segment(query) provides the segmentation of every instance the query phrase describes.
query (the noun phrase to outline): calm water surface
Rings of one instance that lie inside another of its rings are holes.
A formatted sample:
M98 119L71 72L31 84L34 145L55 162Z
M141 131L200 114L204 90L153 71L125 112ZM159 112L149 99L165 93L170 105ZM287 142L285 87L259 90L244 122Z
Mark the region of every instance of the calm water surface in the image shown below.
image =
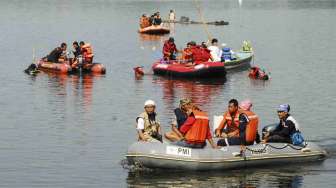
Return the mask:
M0 61L2 65L0 72L0 187L179 187L335 187L336 162L335 131L336 86L334 80L336 76L335 50L336 38L336 0L313 0L273 0L244 1L240 8L237 0L205 1L201 3L206 20L227 20L231 25L222 27L208 26L211 35L235 49L240 47L242 40L251 40L256 54L254 63L266 68L271 72L272 80L268 82L252 81L247 76L247 70L227 75L227 82L219 81L206 82L171 80L150 75L138 80L134 78L132 67L143 65L148 71L152 62L159 57L162 42L169 36L160 38L141 36L136 32L138 25L138 17L145 12L153 12L159 10L165 17L170 9L175 9L178 17L184 15L196 20L198 16L193 1L81 1L77 0L71 1L18 1L2 0L0 4ZM240 100L250 97L254 102L254 109L261 118L262 125L277 121L275 107L280 103L291 103L292 112L300 123L306 137L320 144L330 152L330 157L323 163L301 166L268 167L257 169L202 173L187 173L134 171L123 168L120 164L129 145L136 139L134 118L143 110L143 102L149 98L156 101L164 129L169 131L169 122L172 117L172 109L178 105L178 100L183 97L190 97L211 115L220 114L225 110L227 101L234 97ZM58 76L42 73L35 77L27 76L21 71L32 61L34 48L36 57L42 57L57 45L64 41L70 43L75 40L83 40L91 42L94 47L96 61L105 64L108 70L105 76ZM206 33L200 25L174 25L172 34L179 48L183 47L186 42L192 40L199 42L206 40Z

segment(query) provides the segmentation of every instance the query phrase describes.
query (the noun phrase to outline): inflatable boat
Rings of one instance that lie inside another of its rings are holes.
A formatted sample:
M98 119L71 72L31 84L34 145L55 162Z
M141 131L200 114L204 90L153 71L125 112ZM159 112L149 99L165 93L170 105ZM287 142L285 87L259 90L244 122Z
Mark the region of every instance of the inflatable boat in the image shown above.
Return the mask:
M38 69L47 72L52 72L56 73L65 74L70 73L72 70L71 66L67 63L55 63L44 61L42 59L38 61L37 64Z
M163 61L158 61L152 65L152 69L154 73L154 74L159 75L171 77L195 78L207 78L220 77L224 77L226 76L226 72L224 64L221 62L204 62L197 65L188 66L184 64L176 63L175 62L167 63Z
M231 70L245 69L250 67L250 63L253 57L253 52L249 51L240 51L242 52L237 52L232 55L234 57L230 60L225 60L225 64L226 70L230 71Z
M170 33L170 29L169 28L158 25L156 26L153 25L145 28L141 28L137 31L140 33L147 34L159 35L166 34Z
M150 142L136 142L130 146L126 155L129 164L149 168L171 169L182 170L202 171L211 170L220 170L258 166L273 165L286 165L289 163L313 162L325 159L327 152L315 144L307 141L304 146L296 146L285 143L279 143L259 144L246 147L246 151L242 153L240 151L240 146L227 146L220 149L212 149L209 145L202 149L195 149L177 146L170 143Z
M80 67L82 68L73 68L72 73L76 73L77 71L77 73L81 71L84 73L102 74L105 74L106 73L106 69L103 64L99 63L94 63L90 64L86 64L82 66Z

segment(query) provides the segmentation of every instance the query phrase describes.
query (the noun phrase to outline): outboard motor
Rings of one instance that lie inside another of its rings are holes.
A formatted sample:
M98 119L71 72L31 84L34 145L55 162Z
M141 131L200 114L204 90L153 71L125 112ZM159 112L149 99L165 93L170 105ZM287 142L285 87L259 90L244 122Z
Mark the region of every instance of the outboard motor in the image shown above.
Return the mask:
M269 124L271 125L266 125L262 130L262 139L264 139L266 134L269 133L273 132L276 128L278 125L279 124Z
M231 55L231 49L226 47L222 49L223 53L222 54L221 60L225 62L226 61L231 61L232 60Z

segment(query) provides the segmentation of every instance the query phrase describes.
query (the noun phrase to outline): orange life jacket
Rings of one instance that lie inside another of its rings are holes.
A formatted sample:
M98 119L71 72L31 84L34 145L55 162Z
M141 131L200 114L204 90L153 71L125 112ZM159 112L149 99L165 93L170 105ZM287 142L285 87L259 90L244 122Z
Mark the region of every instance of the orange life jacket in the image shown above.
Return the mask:
M232 119L231 115L228 111L226 112L225 112L223 116L226 121L227 127L229 130L229 132L234 132L236 133L235 136L239 137L239 115L242 113L238 110L234 116L234 119Z
M150 22L148 17L141 17L140 20L140 28L145 28L150 26Z
M84 44L81 48L82 52L83 52L83 56L86 61L91 61L94 55L93 52L91 45L88 43Z
M246 127L245 134L245 138L246 142L253 142L255 141L258 128L259 121L259 117L254 113L250 111L244 111L242 110L241 112L247 115L249 121Z
M203 144L205 141L208 133L209 127L209 120L208 115L204 112L194 110L193 113L194 115L196 120L188 132L186 133L185 138L188 143L199 144Z

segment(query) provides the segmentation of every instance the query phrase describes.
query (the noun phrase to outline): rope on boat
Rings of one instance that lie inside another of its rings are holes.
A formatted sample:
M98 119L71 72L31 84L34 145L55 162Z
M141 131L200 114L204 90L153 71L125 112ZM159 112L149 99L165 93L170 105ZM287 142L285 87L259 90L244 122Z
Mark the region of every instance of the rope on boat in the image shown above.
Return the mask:
M306 147L307 145L306 141L305 144L302 146L297 147L292 145L293 144L285 144L285 145L281 147L277 147L270 144L265 144L265 146L263 148L259 149L254 149L247 147L246 146L246 150L248 150L252 152L262 152L266 151L266 150L268 146L274 149L278 149L279 150L284 149L288 147L289 147L295 150L300 150Z

